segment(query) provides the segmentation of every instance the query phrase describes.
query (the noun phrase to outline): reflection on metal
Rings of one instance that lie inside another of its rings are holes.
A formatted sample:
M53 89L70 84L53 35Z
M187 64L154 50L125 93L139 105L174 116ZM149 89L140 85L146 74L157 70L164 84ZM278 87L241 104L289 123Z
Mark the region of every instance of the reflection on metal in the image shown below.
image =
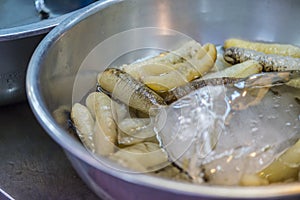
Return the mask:
M35 0L35 7L38 12L40 15L41 19L46 19L56 17L59 15L61 15L63 13L67 13L86 6L96 1L97 0L65 0L55 1L39 0Z
M50 11L46 6L44 2L44 0L35 0L35 7L38 12L39 12L41 19L45 19L49 18L50 12Z
M3 200L13 200L15 199L10 196L10 195L0 188L0 199Z
M43 37L54 27L69 16L77 12L81 12L81 8L82 8L96 0L25 0L0 0L0 56L1 64L0 71L0 106L14 103L26 100L26 98L24 85L27 66L30 58L35 49Z

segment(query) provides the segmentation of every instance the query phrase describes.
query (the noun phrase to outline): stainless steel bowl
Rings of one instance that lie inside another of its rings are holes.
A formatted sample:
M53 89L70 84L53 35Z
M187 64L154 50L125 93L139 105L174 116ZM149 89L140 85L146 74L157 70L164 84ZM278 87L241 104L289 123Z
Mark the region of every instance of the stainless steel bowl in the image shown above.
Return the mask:
M0 7L0 51L0 58L1 62L0 67L0 106L25 100L26 96L25 91L25 76L28 64L31 56L38 44L51 29L77 10L83 7L79 4L75 4L77 7L68 8L60 7L61 12L56 12L54 17L52 17L46 20L41 20L39 14L35 9L35 5L33 0L20 1L16 0L2 0ZM51 1L52 3L50 8L56 11L54 5L66 1Z
M72 106L72 93L75 77L81 64L91 50L101 42L113 35L131 29L141 27L159 27L172 29L182 32L203 43L208 42L220 44L229 37L241 37L245 39L272 41L300 45L300 20L294 20L300 18L300 2L296 0L263 0L259 1L233 0L222 1L216 0L112 0L110 1L100 2L88 7L82 12L67 19L48 34L37 48L30 62L27 77L27 92L29 101L36 116L41 124L51 137L62 146L74 167L82 178L97 195L111 199L219 199L223 198L252 199L263 199L267 198L284 199L300 199L300 183L259 187L228 187L197 185L175 182L145 175L136 175L118 171L98 162L82 145L68 134L65 128L61 126L54 120L52 112L60 106L65 105ZM99 62L99 69L104 67ZM119 46L111 46L112 50ZM152 38L143 38L148 41Z

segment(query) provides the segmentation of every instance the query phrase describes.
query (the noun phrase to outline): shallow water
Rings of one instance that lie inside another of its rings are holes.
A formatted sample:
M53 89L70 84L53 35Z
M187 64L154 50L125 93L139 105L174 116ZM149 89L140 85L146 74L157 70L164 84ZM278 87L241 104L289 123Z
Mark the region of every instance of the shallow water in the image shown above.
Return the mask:
M170 159L174 161L185 170L193 177L195 182L202 182L204 176L208 179L209 183L225 185L237 185L242 174L253 174L264 168L286 149L297 141L300 137L300 125L299 121L300 107L299 102L297 99L300 94L300 90L283 85L270 88L263 88L239 89L235 87L215 86L207 86L192 93L174 103L161 114L158 118L161 126L156 128L158 129L162 145L169 153Z

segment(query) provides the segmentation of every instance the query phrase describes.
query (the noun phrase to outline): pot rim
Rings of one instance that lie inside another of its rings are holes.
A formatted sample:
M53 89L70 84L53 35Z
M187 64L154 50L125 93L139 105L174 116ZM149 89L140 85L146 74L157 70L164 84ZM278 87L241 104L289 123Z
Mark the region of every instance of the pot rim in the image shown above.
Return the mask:
M77 23L90 16L104 9L113 5L125 1L123 0L108 0L96 2L84 8L79 12L69 17L49 32L36 49L30 61L27 73L26 84L26 89L29 103L35 115L39 122L50 136L67 151L67 152L97 169L105 173L127 182L140 185L140 186L149 187L173 193L191 196L218 198L235 198L239 199L250 198L267 198L298 195L300 194L300 183L295 183L279 185L252 187L228 186L219 186L197 185L189 183L176 182L174 181L146 175L142 175L130 174L125 172L114 170L105 165L100 165L98 161L93 157L90 154L80 143L76 141L59 126L48 111L41 95L41 88L39 87L40 67L49 49L58 38L65 32L74 27Z
M0 30L0 42L2 41L6 41L25 38L43 34L47 33L56 26L58 25L67 18L74 14L78 12L80 12L85 8L81 8L74 11L63 14L54 18L46 19L35 22L29 24L12 27L1 29Z

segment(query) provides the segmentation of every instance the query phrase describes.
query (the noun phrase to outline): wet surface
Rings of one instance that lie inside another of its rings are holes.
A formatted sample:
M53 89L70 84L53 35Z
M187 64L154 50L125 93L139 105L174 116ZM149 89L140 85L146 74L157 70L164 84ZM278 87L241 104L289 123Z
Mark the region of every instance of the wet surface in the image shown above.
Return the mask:
M299 123L299 117L300 109L298 103L295 99L300 95L299 89L289 87L283 85L270 87L257 87L258 83L267 85L270 74L263 76L252 77L249 86L241 90L235 87L217 86L208 86L195 91L170 105L166 112L160 115L159 121L166 121L160 132L161 140L172 160L188 172L195 182L203 183L204 171L209 183L215 185L238 185L240 178L245 174L255 174L269 165L278 156L298 141L300 137L299 132L300 128ZM293 167L295 163L291 162L285 162L285 166ZM246 81L241 81L246 85Z
M43 130L35 119L27 103L20 104L3 107L0 107L0 170L0 188L16 199L71 199L75 200L80 199L98 199L93 193L82 181L78 176L70 164L62 150Z

